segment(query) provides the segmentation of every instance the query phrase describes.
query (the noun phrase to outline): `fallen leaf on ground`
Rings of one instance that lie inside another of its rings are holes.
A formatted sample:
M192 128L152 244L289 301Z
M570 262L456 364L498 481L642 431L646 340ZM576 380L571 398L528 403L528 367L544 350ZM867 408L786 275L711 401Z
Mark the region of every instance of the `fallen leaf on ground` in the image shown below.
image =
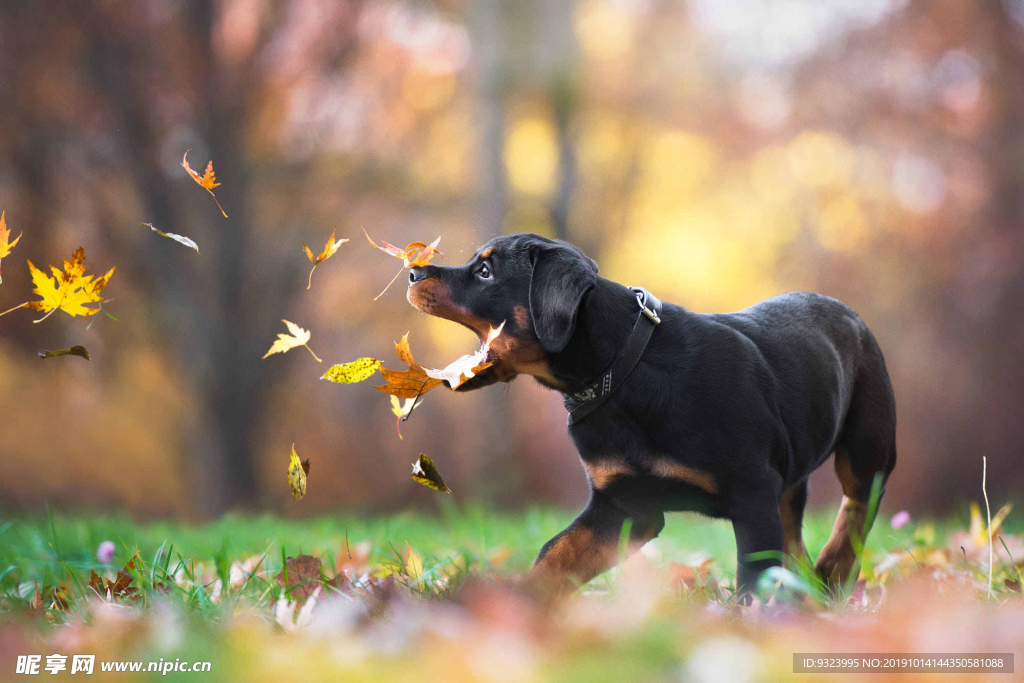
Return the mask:
M378 250L402 260L403 266L383 290L374 300L379 299L406 268L428 265L435 254L444 257L436 248L441 238L440 236L430 244L417 241L409 243L404 250L382 240L380 245L373 241L363 228L364 234L371 245Z
M193 180L206 190L214 198L215 202L225 218L228 217L219 203L216 197L212 191L213 188L220 186L221 183L216 182L215 175L212 166L212 160L209 161L207 166L203 175L201 176L191 168L187 161L188 149L183 156L182 167L189 173Z
M305 346L318 362L322 362L311 349L308 345L311 336L310 332L287 320L282 320L288 328L290 334L279 333L278 338L263 357L264 359L272 354L279 353L283 353L299 346Z
M710 574L710 567L714 562L714 558L709 558L696 567L680 563L673 562L670 564L666 579L669 588L674 590L680 588L684 588L688 590L695 588L699 582L705 583Z
M194 250L199 254L199 249L196 243L190 238L177 234L164 232L158 229L150 223L142 223L141 225L150 229L160 235L176 241Z
M449 489L439 471L430 458L423 453L413 465L411 478L416 482L435 490L446 493L451 493L450 487Z
M297 557L286 557L286 563L287 577L284 569L275 576L277 583L285 588L287 597L302 601L310 597L317 588L322 576L322 564L319 558L305 554L301 554Z
M419 579L423 576L423 561L421 556L415 551L411 547L406 541L407 551L402 572L409 578L415 581Z
M19 233L19 235L13 242L9 242L10 232L6 225L4 212L0 212L0 261L4 257L9 255L20 239L23 233ZM0 283L2 283L2 277L0 277Z
M309 459L301 462L295 450L294 443L292 445L287 475L289 485L294 499L299 501L306 493L307 478L310 467L310 463Z
M34 266L29 259L28 263L33 282L37 286L32 292L41 297L40 301L25 302L0 314L4 315L19 308L25 307L47 313L43 317L33 322L41 322L56 310L62 310L72 316L89 316L97 313L102 309L85 307L86 303L101 303L105 300L100 295L114 272L113 267L103 276L96 278L84 275L87 268L84 264L85 255L83 247L79 247L73 254L70 261L63 260L64 272L51 265L52 278Z
M305 253L309 260L313 263L313 267L310 272L307 290L311 289L311 277L317 265L331 257L343 243L350 241L346 238L336 240L336 227L327 241L324 248L319 255L314 255L304 241L302 243Z
M336 383L354 383L361 382L369 378L376 372L382 361L368 357L364 357L348 363L333 365L320 377Z
M67 349L43 352L38 352L40 359L44 359L54 357L68 355L73 355L81 357L87 360L91 360L88 350L84 346L78 345L74 345Z
M138 590L132 584L135 576L130 572L135 569L138 558L138 552L117 573L115 581L104 580L92 569L90 578L89 585L101 598L112 599L121 597L133 600L138 600Z

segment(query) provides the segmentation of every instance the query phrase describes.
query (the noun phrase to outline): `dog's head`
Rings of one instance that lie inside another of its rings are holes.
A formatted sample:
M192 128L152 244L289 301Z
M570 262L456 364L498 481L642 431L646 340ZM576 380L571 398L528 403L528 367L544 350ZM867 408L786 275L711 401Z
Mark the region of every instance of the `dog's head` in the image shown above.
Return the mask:
M578 308L585 294L597 281L598 266L574 245L533 234L516 234L496 238L486 243L465 265L450 267L430 265L411 268L407 297L410 303L423 312L459 323L472 330L483 340L491 329L505 322L502 333L492 344L488 359L493 365L460 386L462 391L512 379L519 374L529 374L552 386L558 386L548 364L548 356L562 351L574 333Z

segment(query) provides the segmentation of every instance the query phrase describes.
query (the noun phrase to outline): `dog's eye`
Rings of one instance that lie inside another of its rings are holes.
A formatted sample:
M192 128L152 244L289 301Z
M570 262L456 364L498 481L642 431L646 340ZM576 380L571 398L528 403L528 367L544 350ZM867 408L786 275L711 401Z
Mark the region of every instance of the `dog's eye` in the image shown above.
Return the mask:
M477 273L478 276L484 279L489 279L491 276L491 271L488 263L485 262L478 268Z

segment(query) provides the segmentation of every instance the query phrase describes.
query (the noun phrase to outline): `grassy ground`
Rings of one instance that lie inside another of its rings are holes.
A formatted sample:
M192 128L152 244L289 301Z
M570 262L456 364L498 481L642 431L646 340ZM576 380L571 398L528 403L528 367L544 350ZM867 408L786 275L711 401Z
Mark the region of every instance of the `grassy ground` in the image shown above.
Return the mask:
M840 595L828 594L801 567L765 579L763 591L754 606L737 605L730 593L735 554L730 524L689 515L671 515L663 535L623 568L597 578L580 595L553 608L538 606L507 580L528 569L541 545L573 518L570 513L537 509L515 515L449 506L438 515L408 514L369 518L330 516L291 521L272 516L230 516L202 527L167 521L137 524L124 517L59 514L0 520L0 681L12 677L19 654L54 654L97 654L97 661L210 661L214 680L334 680L341 671L348 680L546 680L697 679L729 669L727 680L780 680L792 675L792 652L1011 651L1024 643L1024 605L1015 582L1024 556L1010 518L997 532L992 597L988 595L988 549L983 529L970 529L967 512L942 523L913 521L897 530L880 518L867 544L861 577ZM829 512L807 516L804 536L812 556L825 544L834 516ZM296 563L277 581L285 555L317 557L316 572ZM114 556L106 563L96 558L103 541L114 541ZM974 626L971 637L955 636L967 619ZM170 671L167 676L184 680L204 675ZM161 674L105 674L123 680ZM132 566L117 574L138 553Z

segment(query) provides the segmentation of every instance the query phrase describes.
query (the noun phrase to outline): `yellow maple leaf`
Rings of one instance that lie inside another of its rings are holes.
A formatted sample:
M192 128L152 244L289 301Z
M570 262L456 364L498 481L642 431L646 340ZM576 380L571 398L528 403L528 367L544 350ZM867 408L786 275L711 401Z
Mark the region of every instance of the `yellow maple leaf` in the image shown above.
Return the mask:
M282 320L288 328L290 334L282 333L278 333L278 338L263 357L265 358L272 354L279 353L283 353L299 346L305 346L319 363L323 361L307 346L311 336L310 332L287 320Z
M8 229L6 225L4 212L0 212L0 259L9 255L14 247L20 239L23 233L20 233L18 237L13 242L9 242L10 231ZM0 277L0 283L2 283L2 277Z
M62 310L72 316L90 316L99 312L101 308L91 308L84 305L90 303L101 303L105 300L100 296L114 271L114 267L98 278L84 275L87 268L84 264L85 255L83 247L79 247L73 254L70 261L65 259L63 263L63 272L55 267L51 266L52 277L48 276L29 260L28 263L33 283L37 286L32 292L42 298L38 301L26 302L0 314L3 315L19 308L25 307L47 313L35 323L40 322L57 310Z
M225 218L228 217L211 189L222 185L216 181L212 165L212 160L209 161L204 173L202 176L192 169L187 161L187 155L190 149L184 153L182 164L183 168L188 172L195 182L205 189L214 198L215 202Z
M310 467L310 463L309 459L301 462L296 452L294 444L292 445L287 475L290 488L294 499L298 500L305 496L306 490L307 478Z
M317 265L331 257L343 243L350 241L346 238L336 240L336 227L326 243L323 250L319 255L314 255L311 249L306 245L304 241L302 243L305 253L309 260L313 263L313 267L310 272L307 290L311 289L311 277Z

